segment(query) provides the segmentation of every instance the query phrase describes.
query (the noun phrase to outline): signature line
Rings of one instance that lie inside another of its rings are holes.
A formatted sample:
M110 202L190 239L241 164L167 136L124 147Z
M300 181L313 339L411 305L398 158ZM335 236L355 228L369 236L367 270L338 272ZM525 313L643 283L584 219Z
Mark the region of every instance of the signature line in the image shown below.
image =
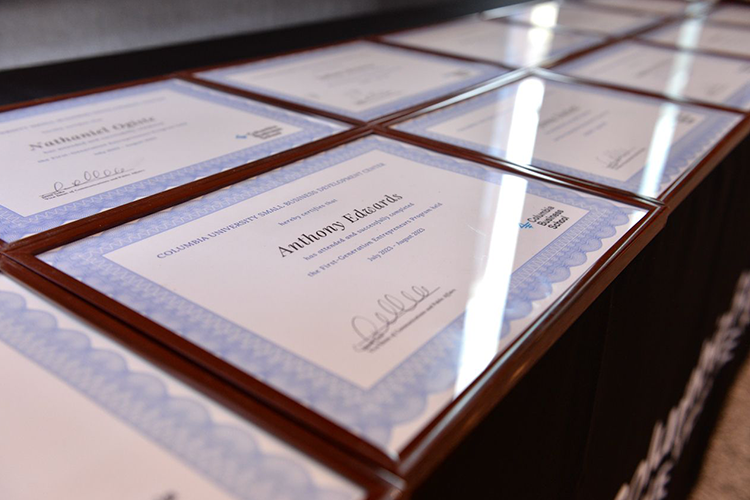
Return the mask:
M415 310L419 304L438 291L439 287L432 290L423 286L413 286L408 290L403 290L397 295L385 294L377 302L377 307L372 319L361 315L354 316L351 321L351 325L354 332L361 340L355 346L356 351L368 350L382 341L393 325L405 315Z

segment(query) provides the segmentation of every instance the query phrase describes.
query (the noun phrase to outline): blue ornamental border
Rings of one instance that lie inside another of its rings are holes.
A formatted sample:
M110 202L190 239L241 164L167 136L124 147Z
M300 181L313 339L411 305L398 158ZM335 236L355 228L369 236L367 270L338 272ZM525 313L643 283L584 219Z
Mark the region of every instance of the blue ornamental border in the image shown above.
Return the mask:
M29 107L0 114L0 124L63 110L155 92L167 89L189 96L278 121L300 128L298 132L215 158L146 179L25 217L0 204L0 238L9 242L63 225L68 222L80 219L114 207L121 206L137 199L158 193L173 187L186 184L200 178L261 159L334 134L342 130L344 126L334 122L327 123L320 119L308 119L303 115L216 91L180 80L167 80Z
M93 347L88 333L59 327L56 316L45 311L29 308L24 297L14 292L0 290L0 341L4 343L111 414L166 450L236 498L247 500L315 499L320 500L351 500L351 495L318 485L304 466L292 459L274 455L262 450L249 430L215 422L204 404L188 397L177 397L170 394L165 383L158 376L131 370L125 358L114 350Z
M497 184L508 174L388 139L368 137L248 180L198 199L42 255L44 261L133 309L316 411L388 451L393 428L417 419L424 413L429 395L447 390L456 381L463 337L463 314L392 371L368 389L361 388L284 349L273 342L226 319L107 259L106 254L216 212L280 186L372 151L379 150L427 165ZM513 273L501 333L507 337L511 322L531 315L533 303L550 295L553 285L570 277L570 268L584 264L588 253L600 249L603 240L616 234L616 227L628 223L631 210L602 199L582 196L571 190L551 187L535 181L529 181L527 193L585 209L587 213L545 248Z

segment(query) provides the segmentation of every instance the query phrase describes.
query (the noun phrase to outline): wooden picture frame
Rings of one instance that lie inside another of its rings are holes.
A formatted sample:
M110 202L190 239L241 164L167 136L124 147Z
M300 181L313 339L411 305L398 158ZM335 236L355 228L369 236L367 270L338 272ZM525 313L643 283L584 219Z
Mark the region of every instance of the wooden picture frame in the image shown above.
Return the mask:
M400 457L394 459L379 449L291 398L202 349L196 345L38 259L36 255L128 221L111 218L99 227L89 226L86 231L59 233L45 238L29 239L22 245L15 245L6 253L15 261L133 328L151 340L178 353L203 369L215 374L231 387L274 408L291 421L305 425L318 434L324 435L375 469L381 468L401 478L412 488L419 484L481 419L518 381L618 274L659 231L667 221L664 207L651 202L592 188L527 171L521 172L506 165L474 158L455 148L449 152L452 156L525 177L615 200L648 211L643 219L629 230L617 245L613 246L580 280L557 300L517 339L506 349L496 355L493 361L474 382L411 441ZM387 131L362 129L361 134L342 143L368 136L391 137ZM268 169L234 173L233 181L251 177ZM414 139L407 142L438 152L447 153L449 148L438 149ZM128 222L146 214L131 212ZM185 200L171 195L172 206ZM307 157L321 151L309 151Z

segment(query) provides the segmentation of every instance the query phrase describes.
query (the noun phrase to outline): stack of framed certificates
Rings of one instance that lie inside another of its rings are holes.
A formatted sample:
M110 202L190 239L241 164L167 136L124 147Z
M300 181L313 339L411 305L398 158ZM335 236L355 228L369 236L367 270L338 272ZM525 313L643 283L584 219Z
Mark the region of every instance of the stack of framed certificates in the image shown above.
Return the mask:
M7 108L0 112L0 371L0 392L7 404L0 431L7 498L292 499L394 498L412 493L667 223L667 217L749 132L750 41L746 21L750 7L690 5L677 1L591 2L534 2L491 11L437 25L184 73Z

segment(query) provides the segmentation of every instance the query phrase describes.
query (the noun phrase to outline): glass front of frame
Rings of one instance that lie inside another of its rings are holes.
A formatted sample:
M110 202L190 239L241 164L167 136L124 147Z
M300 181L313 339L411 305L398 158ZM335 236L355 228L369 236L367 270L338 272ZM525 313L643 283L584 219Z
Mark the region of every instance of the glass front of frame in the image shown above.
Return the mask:
M486 65L457 60L368 42L352 42L344 44L198 73L197 77L217 83L273 97L366 122L454 93L504 74L506 70Z
M581 0L585 3L598 6L661 14L674 15L698 15L705 12L712 2L708 1L692 0L682 1L684 0Z
M679 21L641 35L642 39L678 47L679 49L708 51L750 58L750 30L747 26L722 24L709 22L702 18L696 18Z
M436 51L452 55L480 59L498 63L513 67L522 67L538 65L548 60L564 56L600 43L603 39L598 36L557 31L542 27L526 26L476 18L471 18L441 25L403 32L385 37L387 41L411 47Z
M750 60L746 60L677 50L630 41L626 41L599 50L553 68L552 71L579 78L659 94L678 99L686 98L743 110L750 110Z
M629 32L647 27L660 19L659 15L627 11L616 11L598 8L581 3L550 1L548 2L535 3L519 8L512 7L501 10L495 13L489 12L489 17L500 16L518 22L522 22L545 28L564 28L584 32L590 32L608 35L623 35Z
M590 269L645 215L645 210L535 181L373 135L347 144L165 211L41 255L42 260L122 303L303 404L395 457L504 350Z
M642 96L626 92L529 77L481 95L395 125L394 129L469 149L522 165L530 165L657 199L680 175L696 166L741 119L741 115L694 106L674 104L661 99Z

